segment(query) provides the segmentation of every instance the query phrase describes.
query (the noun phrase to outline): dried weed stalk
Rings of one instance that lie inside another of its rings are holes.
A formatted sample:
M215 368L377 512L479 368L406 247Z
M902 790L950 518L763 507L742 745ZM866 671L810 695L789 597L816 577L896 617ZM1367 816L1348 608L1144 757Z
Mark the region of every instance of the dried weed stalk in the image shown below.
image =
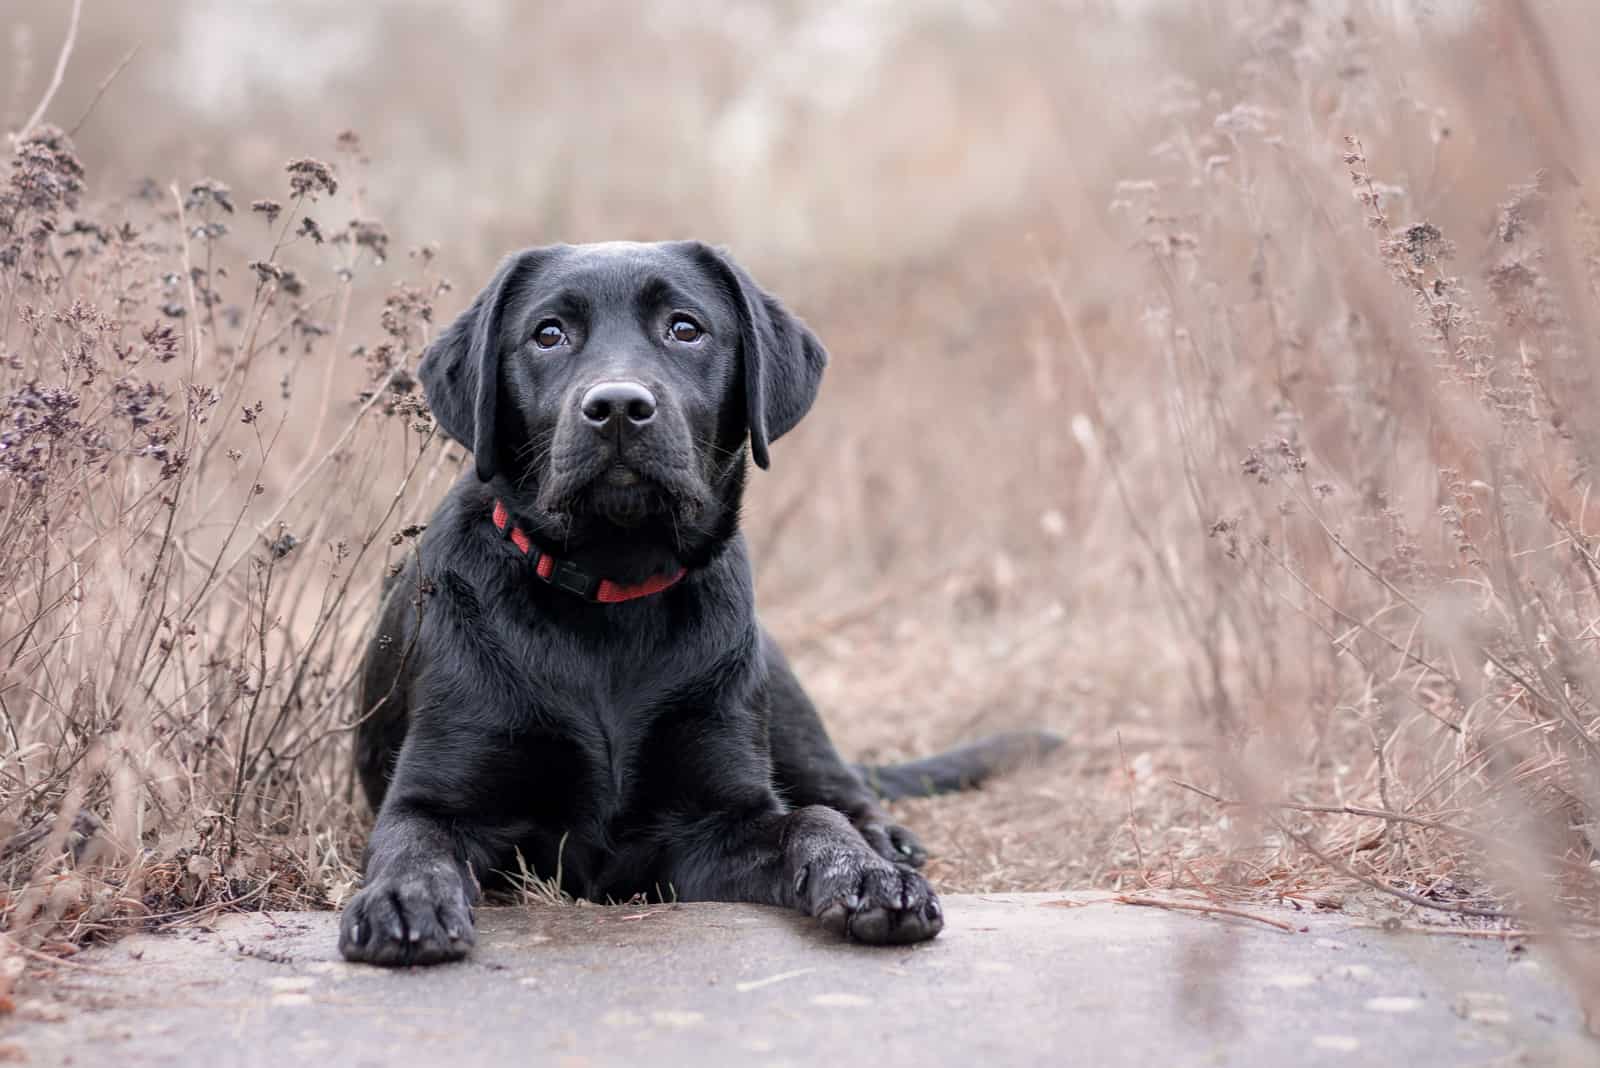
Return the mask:
M0 743L0 919L13 949L58 951L123 930L163 926L218 909L324 907L337 901L355 878L346 740L356 655L387 558L406 552L419 528L406 512L447 466L411 371L431 328L433 297L444 288L427 255L414 258L413 278L382 291L387 233L340 197L334 167L312 158L290 162L285 201L259 200L241 217L229 187L210 178L165 190L147 181L127 200L90 204L75 149L60 129L39 125L18 140L0 189ZM351 307L382 305L371 343L352 345ZM341 230L323 222L331 211L359 219Z
M1549 144L1505 142L1495 174L1469 168L1505 124L1507 102L1474 95L1484 70L1455 70L1435 52L1419 57L1379 19L1279 3L1241 6L1261 13L1234 68L1166 94L1154 174L1122 183L1115 207L1134 236L1147 283L1135 315L1146 325L1147 393L1165 407L1164 478L1135 470L1116 474L1126 485L1182 486L1177 501L1125 493L1129 512L1152 551L1189 669L1191 708L1215 738L1209 784L1188 789L1212 804L1180 858L1151 857L1151 881L1224 895L1273 895L1297 901L1336 889L1439 923L1511 922L1559 935L1600 921L1600 680L1594 653L1600 621L1600 504L1591 499L1598 445L1593 323L1600 312L1600 258L1591 188L1548 158ZM1571 973L1600 995L1594 957L1561 937L1554 940ZM1462 55L1494 29L1504 49L1527 27L1480 24L1459 31ZM1560 83L1559 55L1542 53L1556 67L1515 98L1525 107ZM1431 73L1404 81L1407 94L1430 88L1448 105L1434 108L1396 90L1399 70ZM1100 407L1101 434L1115 437L1115 417Z

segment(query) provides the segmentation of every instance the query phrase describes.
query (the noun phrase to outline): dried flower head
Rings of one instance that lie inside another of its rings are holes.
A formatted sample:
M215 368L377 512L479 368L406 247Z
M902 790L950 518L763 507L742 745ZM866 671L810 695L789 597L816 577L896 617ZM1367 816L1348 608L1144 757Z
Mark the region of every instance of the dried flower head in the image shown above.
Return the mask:
M298 197L309 197L314 200L319 193L331 195L337 193L338 183L331 166L314 158L306 157L292 160L286 164L286 170L290 177L290 187L293 194Z
M373 220L352 220L349 224L347 232L348 238L357 246L371 251L375 261L381 264L387 260L389 237L383 223Z
M189 211L201 210L212 204L230 214L234 212L231 189L216 179L206 178L193 183L185 200L185 208Z

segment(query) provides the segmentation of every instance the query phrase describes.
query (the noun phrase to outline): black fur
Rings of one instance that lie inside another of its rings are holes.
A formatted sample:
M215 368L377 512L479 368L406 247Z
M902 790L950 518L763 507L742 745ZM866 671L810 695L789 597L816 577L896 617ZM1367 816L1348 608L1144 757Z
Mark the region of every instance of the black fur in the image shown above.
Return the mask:
M689 243L552 247L515 254L425 356L420 372L439 425L475 452L475 468L450 491L404 570L390 583L363 669L357 771L378 818L368 849L364 887L344 910L339 945L346 958L395 965L453 960L469 950L480 881L523 862L542 877L560 870L564 889L594 899L648 897L749 901L798 908L860 942L897 943L933 938L944 922L935 893L914 869L925 857L913 834L889 820L868 783L894 796L962 787L1051 742L1041 734L1003 739L899 768L855 769L841 759L781 652L757 622L747 547L737 528L747 441L763 468L769 445L798 422L814 401L827 355L814 335L718 250ZM530 562L489 519L497 497L540 550L622 584L687 567L687 577L661 594L602 606L540 581ZM616 419L598 427L580 411L592 384L619 380L646 386L658 404L647 424ZM705 330L685 343L671 325L685 314ZM539 328L554 321L563 343L542 349Z

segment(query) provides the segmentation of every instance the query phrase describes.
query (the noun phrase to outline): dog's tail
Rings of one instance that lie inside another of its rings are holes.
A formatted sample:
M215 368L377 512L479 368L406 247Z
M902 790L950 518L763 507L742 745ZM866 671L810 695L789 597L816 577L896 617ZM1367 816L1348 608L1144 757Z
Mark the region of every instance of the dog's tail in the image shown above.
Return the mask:
M856 765L856 769L870 788L884 800L929 796L971 788L991 777L1034 762L1064 742L1061 736L1049 731L1027 730L996 734L933 756L891 765Z

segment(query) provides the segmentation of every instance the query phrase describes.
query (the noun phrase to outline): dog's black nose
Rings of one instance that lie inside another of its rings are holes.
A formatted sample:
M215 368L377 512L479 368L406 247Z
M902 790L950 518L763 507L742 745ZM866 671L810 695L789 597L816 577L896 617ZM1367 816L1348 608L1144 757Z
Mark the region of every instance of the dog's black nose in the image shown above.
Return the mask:
M604 429L623 420L633 427L641 427L651 422L656 414L657 404L654 394L640 383L629 381L610 381L597 384L589 389L582 397L581 410L584 419L597 429Z

